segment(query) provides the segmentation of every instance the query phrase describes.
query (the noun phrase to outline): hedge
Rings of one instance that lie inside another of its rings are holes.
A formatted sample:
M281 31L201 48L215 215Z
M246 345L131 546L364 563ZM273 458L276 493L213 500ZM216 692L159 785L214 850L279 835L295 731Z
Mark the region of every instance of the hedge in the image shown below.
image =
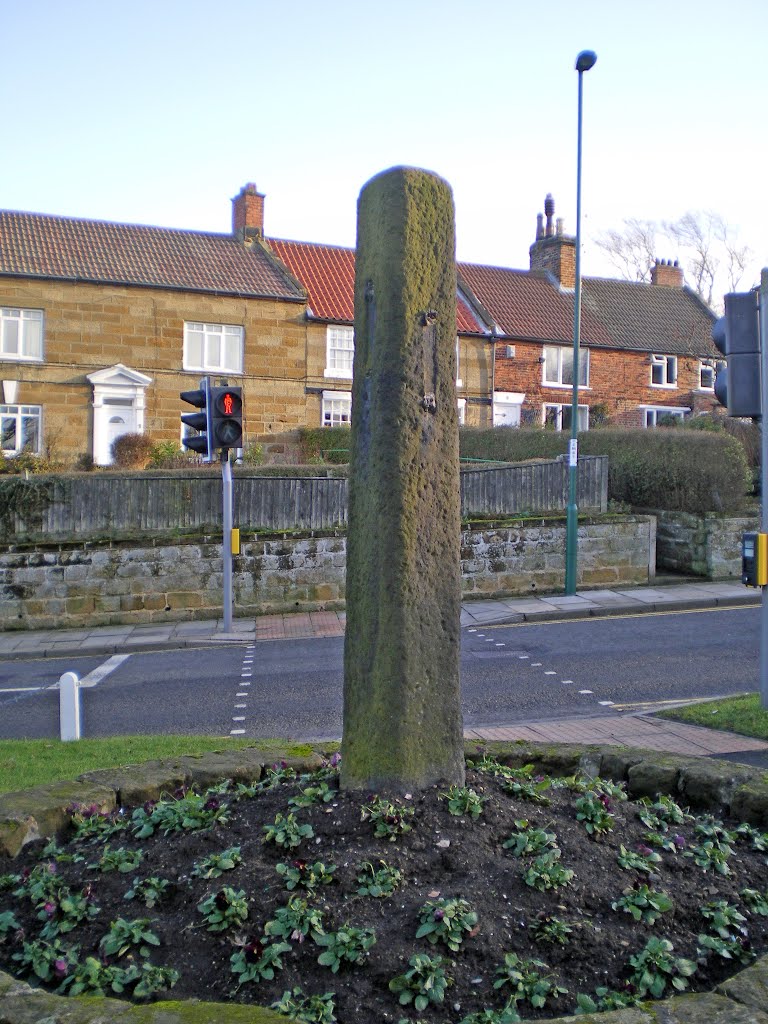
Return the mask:
M609 459L609 499L642 508L659 508L671 511L736 513L744 509L751 486L751 478L743 446L725 431L702 431L682 429L622 429L606 428L582 433L579 437L579 452L585 455L607 455ZM496 461L520 462L536 458L553 458L566 453L569 435L535 428L498 428L491 429L461 428L461 456Z

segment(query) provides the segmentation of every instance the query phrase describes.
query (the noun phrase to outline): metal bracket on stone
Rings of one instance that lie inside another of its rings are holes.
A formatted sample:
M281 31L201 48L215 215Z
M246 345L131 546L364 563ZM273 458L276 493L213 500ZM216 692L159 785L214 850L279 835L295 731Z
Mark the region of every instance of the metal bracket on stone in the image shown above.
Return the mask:
M425 310L421 315L422 337L422 349L421 356L424 384L424 392L419 404L424 411L435 414L436 410L437 358L437 343L436 332L437 314L435 310ZM432 381L427 380L430 376L430 362ZM432 390L428 389L431 382Z
M434 393L424 394L421 400L421 406L425 411L433 413L436 411L436 401Z

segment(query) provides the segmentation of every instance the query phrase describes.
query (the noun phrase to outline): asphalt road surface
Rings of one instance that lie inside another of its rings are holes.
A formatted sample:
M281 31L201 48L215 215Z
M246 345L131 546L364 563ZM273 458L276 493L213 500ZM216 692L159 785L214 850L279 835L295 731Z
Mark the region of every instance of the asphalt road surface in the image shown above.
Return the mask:
M0 667L0 739L58 737L58 692L55 685L63 671L75 671L82 680L82 735L86 737L141 733L171 733L319 739L338 738L341 733L343 639L337 638L261 642L250 646L128 654L107 659L95 657L1 662ZM665 702L758 690L759 671L759 608L732 609L606 618L463 630L461 670L464 719L466 727L501 726L524 721L618 713L657 706Z

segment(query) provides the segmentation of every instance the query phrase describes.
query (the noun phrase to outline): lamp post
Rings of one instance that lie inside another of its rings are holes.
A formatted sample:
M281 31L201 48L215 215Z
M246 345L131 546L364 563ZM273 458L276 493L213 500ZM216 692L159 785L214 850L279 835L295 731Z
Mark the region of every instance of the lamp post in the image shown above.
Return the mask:
M592 51L583 51L578 54L575 67L578 73L577 165L576 237L575 252L574 324L573 339L573 375L571 417L571 430L568 455L569 473L569 501L567 509L565 593L571 595L576 593L577 563L578 501L577 486L578 440L579 356L581 308L581 197L583 74L594 66L598 56Z

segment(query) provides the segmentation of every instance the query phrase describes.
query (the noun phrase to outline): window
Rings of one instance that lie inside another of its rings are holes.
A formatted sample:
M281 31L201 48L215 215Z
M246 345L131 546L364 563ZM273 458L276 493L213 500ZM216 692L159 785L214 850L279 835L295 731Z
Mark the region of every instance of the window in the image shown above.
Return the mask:
M561 346L545 346L543 360L543 384L553 386L573 386L573 349ZM589 371L589 349L580 349L579 358L579 387L588 387Z
M244 330L241 326L187 322L184 326L184 344L183 369L188 370L243 373L243 352Z
M700 390L713 391L714 389L716 369L712 362L707 362L703 361L699 363L699 386Z
M327 355L326 366L324 376L342 379L352 379L354 350L354 329L350 327L329 326L327 330Z
M677 356L657 355L651 355L651 382L652 386L665 387L669 387L673 388L677 386Z
M323 427L349 426L351 418L351 392L324 391L322 399L322 417L321 422Z
M460 376L459 359L460 354L459 339L457 335L456 342L456 347L455 351L456 359L456 387L463 387L463 381ZM461 422L463 423L463 419Z
M674 407L662 406L656 407L644 406L640 408L643 415L643 425L647 428L668 425L673 425L678 422L682 423L685 417L691 410L683 407Z
M0 308L0 358L22 360L42 360L43 310L7 308Z
M459 425L465 425L466 409L466 399L458 399L458 419Z
M7 405L0 405L0 436L2 444L2 452L6 455L14 455L25 449L36 454L40 453L41 437L41 407L37 406Z
M570 431L572 420L572 408L570 404L560 404L548 403L543 406L544 416L544 426L559 431ZM589 421L589 407L581 404L578 408L578 431L588 431Z

